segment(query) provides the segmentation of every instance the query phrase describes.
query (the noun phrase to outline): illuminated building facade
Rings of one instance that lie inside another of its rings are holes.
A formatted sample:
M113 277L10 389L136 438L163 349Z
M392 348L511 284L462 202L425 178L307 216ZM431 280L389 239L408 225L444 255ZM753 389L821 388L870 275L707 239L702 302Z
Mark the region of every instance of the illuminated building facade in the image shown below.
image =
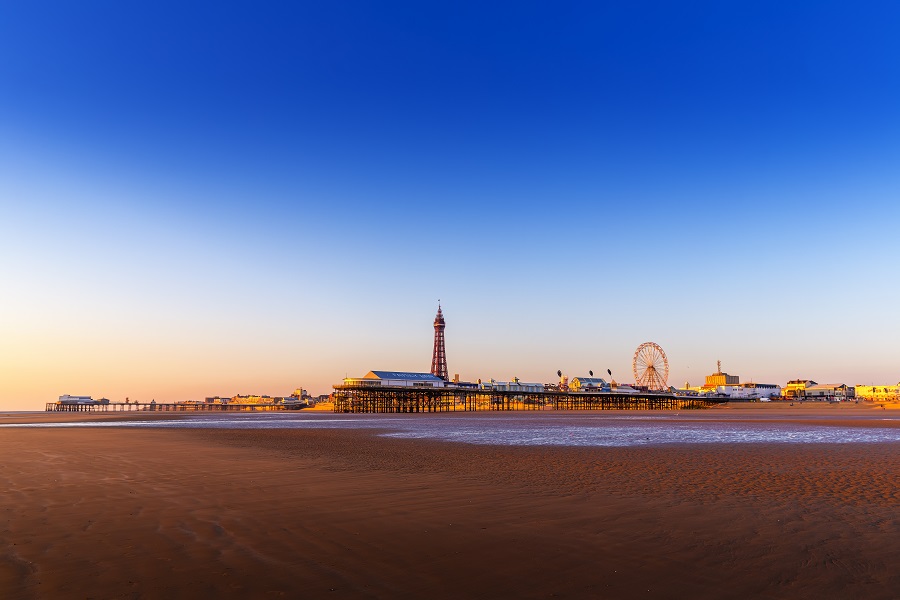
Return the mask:
M801 399L806 397L806 390L811 387L818 385L817 382L810 380L802 380L798 379L789 381L783 390L783 396L787 399Z
M856 398L877 402L900 402L900 383L893 385L868 385L870 386L858 385L855 386L855 392Z
M717 372L711 375L706 376L705 383L702 389L711 390L720 386L736 386L740 384L739 380L739 376L735 376L722 372L721 367L721 361L717 361Z

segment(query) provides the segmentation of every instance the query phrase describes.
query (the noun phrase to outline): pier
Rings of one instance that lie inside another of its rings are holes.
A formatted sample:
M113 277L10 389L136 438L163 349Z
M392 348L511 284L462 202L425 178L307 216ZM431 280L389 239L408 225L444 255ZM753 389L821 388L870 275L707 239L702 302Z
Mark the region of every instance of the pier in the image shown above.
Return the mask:
M701 409L726 401L721 398L689 397L666 393L644 392L637 394L624 394L612 392L568 392L554 391L532 392L488 390L467 390L451 388L350 386L335 386L333 398L335 412L352 413L421 413L491 411L569 410L670 410Z
M723 398L692 397L678 396L667 393L645 392L637 394L626 394L610 392L567 392L553 391L533 392L439 388L354 386L336 386L333 394L334 412L345 413L427 413L450 412L502 411L579 410L671 410L702 409L728 400ZM121 412L264 412L301 410L303 406L279 404L203 403L204 402L144 403L85 402L77 403L50 402L45 405L46 412L72 412L95 413Z
M73 403L52 402L45 405L46 412L83 412L87 413L106 412L233 412L241 411L250 412L291 411L306 408L302 405L268 404L213 403L193 402L158 403L154 402L146 403L133 402L129 403L105 403L95 402Z

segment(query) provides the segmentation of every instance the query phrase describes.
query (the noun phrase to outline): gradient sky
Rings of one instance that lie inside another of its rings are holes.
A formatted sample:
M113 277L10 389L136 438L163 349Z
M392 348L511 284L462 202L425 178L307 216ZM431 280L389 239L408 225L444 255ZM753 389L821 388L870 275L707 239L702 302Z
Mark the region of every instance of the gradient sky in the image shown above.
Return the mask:
M746 380L780 383L799 377L825 382L896 383L900 378L900 281L900 6L895 2L450 2L33 2L0 4L0 410L40 409L64 393L161 401L240 393L287 394L300 385L316 394L371 369L429 370L436 300L445 308L449 370L465 379L552 381L558 368L573 376L610 369L619 381L631 381L632 353L642 341L657 341L669 355L671 384L700 383L721 358L725 370Z

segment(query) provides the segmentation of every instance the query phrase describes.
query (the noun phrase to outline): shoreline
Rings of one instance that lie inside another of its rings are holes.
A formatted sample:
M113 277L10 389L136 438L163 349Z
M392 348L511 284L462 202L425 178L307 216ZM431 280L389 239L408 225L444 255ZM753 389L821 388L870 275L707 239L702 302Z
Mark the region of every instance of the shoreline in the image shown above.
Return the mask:
M756 410L760 411L783 410L814 410L839 411L858 410L862 411L877 410L900 410L900 402L874 401L854 401L836 402L804 400L800 401L775 400L770 402L750 401L729 401L711 405L701 409L665 409L660 412L682 412L688 410L706 411L711 410ZM0 419L24 415L53 414L66 416L75 415L87 416L118 415L141 415L164 414L168 415L189 414L223 414L228 412L186 410L182 411L130 410L126 411L108 410L84 411L85 412L49 411L36 409L34 410L0 410ZM480 410L474 411L458 410L442 411L433 414L448 413L472 413L517 412L545 413L550 412L595 412L600 413L623 412L635 412L631 410L606 409L572 410L568 409L558 410L547 407L534 410L514 410L508 411ZM329 413L334 412L334 403L324 402L312 407L294 411L278 410L234 411L234 414ZM650 410L640 409L641 412L655 412L659 409ZM362 414L381 414L379 413L358 413Z
M808 403L792 406L773 406L768 403L735 403L702 410L558 410L536 411L452 411L432 413L336 413L325 411L197 412L115 412L67 413L38 411L0 412L0 431L7 425L30 425L98 422L107 425L119 422L193 421L251 421L258 419L262 424L271 419L286 420L305 420L309 415L326 422L331 418L338 419L383 420L402 419L438 422L443 419L517 419L553 422L560 419L587 420L626 418L630 420L653 419L669 419L680 422L729 422L771 424L778 423L820 426L900 428L900 413L871 406L860 406L853 404L842 406Z
M623 413L631 414L636 412L647 413L703 412L727 410L754 411L766 412L775 411L858 411L863 412L900 410L900 402L875 402L863 401L857 402L781 401L751 402L743 401L725 402L700 409L632 410L600 409L582 410L558 410L547 408L535 410L511 410L443 411L432 413L421 413L430 415L449 414L483 414L524 412L534 414L557 413L591 413L600 414ZM293 411L221 411L152 411L148 410L118 411L63 412L39 410L0 410L0 418L19 418L31 415L57 415L65 418L72 417L133 416L174 416L198 414L207 415L226 415L241 414L252 415L334 413L333 403L322 403L315 407ZM343 414L419 414L417 413L339 413Z

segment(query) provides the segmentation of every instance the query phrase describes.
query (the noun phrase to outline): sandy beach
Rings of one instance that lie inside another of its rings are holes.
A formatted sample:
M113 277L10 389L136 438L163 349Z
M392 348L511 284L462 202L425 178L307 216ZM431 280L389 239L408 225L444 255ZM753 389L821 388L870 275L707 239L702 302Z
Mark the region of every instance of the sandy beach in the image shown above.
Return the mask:
M4 598L254 598L279 597L390 598L897 598L900 594L899 448L897 444L693 444L636 448L496 447L379 437L376 430L132 429L90 428L0 428L3 523L0 527L0 589ZM755 411L743 419L814 419L817 424L873 426L871 419L825 410ZM75 416L3 414L0 423L67 419ZM746 411L699 411L700 420ZM135 417L102 414L101 420Z

